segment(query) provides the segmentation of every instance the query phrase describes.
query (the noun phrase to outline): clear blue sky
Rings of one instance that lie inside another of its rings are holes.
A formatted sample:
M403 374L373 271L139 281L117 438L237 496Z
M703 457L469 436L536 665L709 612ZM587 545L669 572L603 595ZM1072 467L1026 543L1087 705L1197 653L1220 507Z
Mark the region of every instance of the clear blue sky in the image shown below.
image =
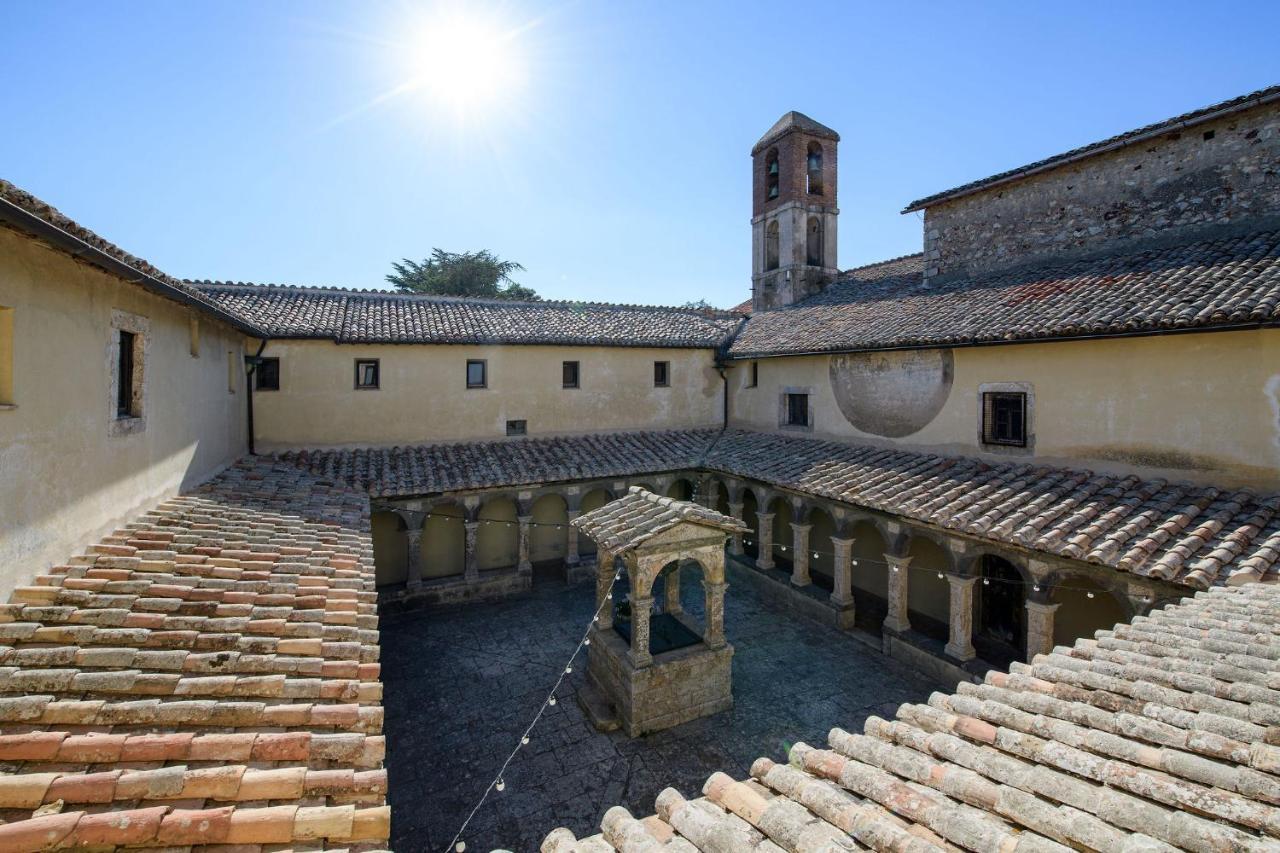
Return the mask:
M839 258L843 268L919 250L919 219L897 212L914 198L1280 81L1280 3L1014 3L478 2L459 7L504 35L501 83L460 111L453 97L489 73L473 70L464 82L404 88L428 71L441 8L428 2L53 2L0 4L6 130L0 136L0 173L114 242L180 277L380 288L393 259L485 247L528 267L519 280L548 297L673 304L699 298L727 307L749 295L750 145L785 111L797 108L841 132Z

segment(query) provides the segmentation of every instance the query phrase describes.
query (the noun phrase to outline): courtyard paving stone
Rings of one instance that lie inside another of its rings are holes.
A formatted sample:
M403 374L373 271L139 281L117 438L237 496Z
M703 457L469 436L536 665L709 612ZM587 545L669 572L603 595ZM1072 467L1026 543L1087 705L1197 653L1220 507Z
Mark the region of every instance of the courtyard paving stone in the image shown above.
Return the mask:
M858 731L868 715L891 716L901 702L925 700L931 691L951 688L884 656L850 635L788 615L746 584L733 585L733 567L726 604L726 633L734 648L734 709L635 740L620 732L596 733L575 701L574 692L584 678L586 658L580 655L570 676L505 775L506 789L492 794L476 814L464 836L469 851L534 851L549 830L565 825L581 836L596 833L604 810L621 803L639 817L653 813L656 794L671 785L687 797L698 796L707 777L717 769L741 779L760 755L782 760L794 740L823 744L833 725ZM547 694L594 611L592 583L572 587L546 580L520 599L387 615L380 621L393 848L398 851L444 851ZM701 616L701 587L694 572L686 572L682 598L688 612Z

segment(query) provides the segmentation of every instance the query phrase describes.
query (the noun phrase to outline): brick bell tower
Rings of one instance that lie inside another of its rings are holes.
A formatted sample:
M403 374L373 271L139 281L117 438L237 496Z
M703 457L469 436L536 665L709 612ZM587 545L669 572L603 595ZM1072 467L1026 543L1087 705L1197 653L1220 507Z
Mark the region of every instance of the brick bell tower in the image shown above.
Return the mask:
M838 274L836 249L837 225L837 132L794 110L781 117L753 147L752 279L753 311L762 311L784 307L820 291Z

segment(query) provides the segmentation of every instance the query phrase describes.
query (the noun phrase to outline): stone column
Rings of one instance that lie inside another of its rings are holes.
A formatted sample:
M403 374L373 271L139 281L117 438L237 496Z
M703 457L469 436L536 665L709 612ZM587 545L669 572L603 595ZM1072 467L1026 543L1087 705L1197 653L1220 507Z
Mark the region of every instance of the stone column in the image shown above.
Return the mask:
M832 536L831 540L834 552L834 578L833 591L830 596L830 600L839 607L853 606L854 601L852 594L852 549L855 539Z
M809 570L809 536L811 529L811 524L799 524L792 522L791 526L793 533L793 569L791 582L794 586L801 587L809 585L811 581Z
M463 523L465 530L464 573L465 579L470 582L478 581L479 577L476 549L477 535L480 524L478 521L468 521Z
M883 624L885 629L892 632L903 632L911 628L908 617L909 569L911 558L885 554L885 559L888 564L888 612Z
M972 641L973 609L973 591L977 578L948 574L947 578L950 588L949 631L949 641L945 647L945 653L961 661L971 661L976 655Z
M420 586L422 582L422 559L421 546L422 528L406 530L407 549L407 587L412 588Z
M566 548L565 565L570 567L578 565L580 561L578 536L579 532L577 527L573 526L572 521L578 517L581 513L579 511L571 510L567 514L568 522Z
M709 648L718 649L725 646L724 629L724 599L728 584L724 582L716 583L709 583L704 579L703 584L705 597L706 625L703 640Z
M679 565L666 576L664 594L664 612L674 614L682 611L680 600L681 568Z
M631 645L629 656L631 662L636 668L648 666L652 663L652 657L649 651L650 635L650 616L654 600L652 596L634 597L630 598L631 616Z
M523 515L518 517L519 528L518 535L518 554L517 573L524 575L532 575L532 568L530 557L530 525L532 520L531 516Z
M597 578L597 592L596 599L599 612L599 619L598 626L602 631L613 627L614 602L607 599L614 583L614 573L612 565L612 558L605 552L601 551L598 555Z
M734 532L729 541L729 553L736 556L740 556L744 554L743 544L743 534L740 532ZM742 502L731 503L729 505L730 515L741 522L743 519L744 506Z
M774 568L773 553L773 527L774 513L757 513L758 525L757 539L758 553L756 564L759 569L765 570Z
M1027 618L1027 658L1029 662L1038 654L1047 654L1053 649L1054 625L1055 612L1060 604L1051 604L1028 600L1026 604Z

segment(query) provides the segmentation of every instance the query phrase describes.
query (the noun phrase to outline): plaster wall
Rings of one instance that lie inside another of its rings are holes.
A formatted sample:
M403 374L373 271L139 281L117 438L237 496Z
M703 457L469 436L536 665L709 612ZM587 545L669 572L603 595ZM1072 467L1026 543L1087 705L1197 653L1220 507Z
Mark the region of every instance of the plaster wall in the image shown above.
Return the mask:
M61 562L136 514L214 474L246 451L242 335L178 304L152 294L13 231L0 229L0 306L12 308L12 406L0 406L0 598L47 567ZM122 430L116 421L112 388L114 345L118 339L112 318L127 315L145 322L141 423ZM198 317L199 356L192 356L192 319ZM236 367L234 392L228 392L228 351Z
M747 387L750 362L738 362L730 375L730 426L765 431L787 431L779 425L779 399L784 389L809 391L813 436L1015 461L1034 459L1078 467L1273 490L1280 488L1280 329L1257 330L963 348L916 352L784 357L759 360L759 386ZM1030 397L1030 448L992 447L979 443L980 393L983 387L1026 389Z
M497 439L506 435L506 420L524 419L530 436L719 426L722 421L722 382L714 366L714 351L705 349L538 346L408 345L340 345L325 341L270 341L263 355L280 357L280 390L254 392L256 440L260 450L296 447L369 446ZM379 358L381 375L379 390L354 389L354 361L358 358ZM464 378L468 359L487 359L488 388L468 389ZM580 388L562 388L562 362L580 362ZM670 361L670 387L654 388L654 361Z

